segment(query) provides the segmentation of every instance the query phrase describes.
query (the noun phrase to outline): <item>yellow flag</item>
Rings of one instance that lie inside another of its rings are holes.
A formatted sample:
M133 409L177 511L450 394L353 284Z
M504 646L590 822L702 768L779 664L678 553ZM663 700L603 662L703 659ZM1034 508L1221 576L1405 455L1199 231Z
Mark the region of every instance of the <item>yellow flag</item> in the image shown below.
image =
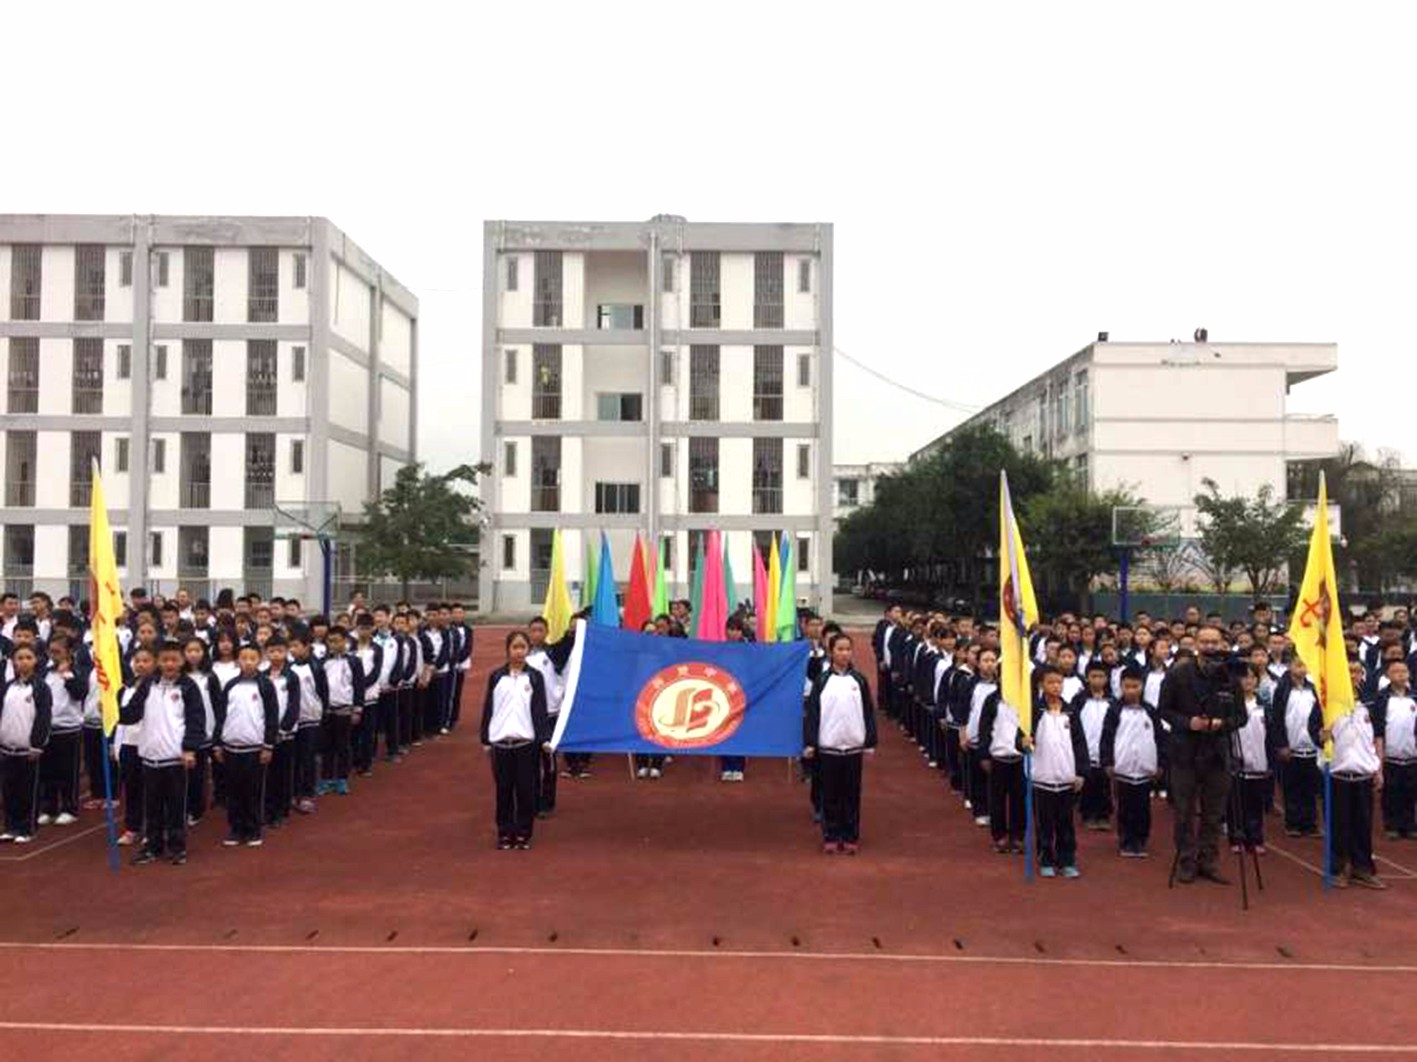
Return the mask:
M779 547L777 534L773 533L768 569L767 608L768 619L767 628L767 642L776 641L777 620L781 582L781 568L779 556Z
M117 632L123 608L111 533L98 463L94 460L92 474L90 530L89 541L90 596L92 604L92 653L97 675L104 732L111 737L118 721L117 693L122 677Z
M1318 502L1303 581L1294 609L1288 633L1297 653L1304 662L1318 694L1325 728L1330 728L1336 720L1354 709L1354 694L1345 647L1328 519L1326 481L1321 471ZM1331 742L1326 751L1331 755Z
M1022 539L1013 511L1006 473L1001 470L1000 489L1000 678L999 683L1002 700L1017 711L1021 728L1025 734L1030 733L1032 712L1031 665L1028 649L1028 631L1038 623L1038 611Z
M552 556L549 582L543 612L548 628L548 641L552 643L559 641L564 635L570 624L573 611L568 587L565 576L561 531L557 529L553 533Z

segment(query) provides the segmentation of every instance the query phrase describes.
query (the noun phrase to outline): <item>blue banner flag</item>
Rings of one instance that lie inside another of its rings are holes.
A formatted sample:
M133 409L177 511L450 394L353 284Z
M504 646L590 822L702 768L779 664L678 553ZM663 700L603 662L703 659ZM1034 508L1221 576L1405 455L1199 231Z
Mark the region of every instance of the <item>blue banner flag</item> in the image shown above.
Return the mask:
M802 748L803 687L808 650L807 642L770 645L662 637L578 622L575 646L566 668L566 692L553 739L558 751L794 757Z

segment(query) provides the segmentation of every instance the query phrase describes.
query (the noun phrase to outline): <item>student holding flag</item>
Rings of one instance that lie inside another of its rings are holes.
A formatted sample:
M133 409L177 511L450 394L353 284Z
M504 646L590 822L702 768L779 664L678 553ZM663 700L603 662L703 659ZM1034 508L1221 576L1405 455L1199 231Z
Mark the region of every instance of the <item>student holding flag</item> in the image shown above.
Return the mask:
M1038 610L1022 538L1013 511L1006 472L1000 471L1000 600L998 695L1016 718L1016 729L1024 735L1033 735L1033 706L1032 667L1028 644L1029 630L1038 624ZM1024 743L1023 771L1025 834L1025 876L1032 878L1033 811L1032 754L1030 746ZM978 734L980 746L993 739L993 734ZM976 805L973 810L978 823L983 810Z

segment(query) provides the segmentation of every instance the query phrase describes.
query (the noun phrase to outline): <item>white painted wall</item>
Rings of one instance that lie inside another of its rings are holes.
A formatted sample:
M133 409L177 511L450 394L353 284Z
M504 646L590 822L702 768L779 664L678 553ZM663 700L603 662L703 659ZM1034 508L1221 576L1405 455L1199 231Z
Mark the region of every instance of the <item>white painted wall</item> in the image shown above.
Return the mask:
M526 513L530 510L531 488L531 436L498 436L497 453L488 457L494 464L495 473L500 477L501 511L514 513ZM516 475L507 476L504 462L505 448L509 442L516 447Z
M579 319L583 328L596 329L598 322L598 309L601 304L638 304L648 307L648 278L646 254L642 252L598 251L578 256L584 263L584 315L580 318L567 318L568 324Z
M595 512L595 486L597 482L639 484L641 488L640 513L647 512L648 499L645 489L646 445L644 440L629 438L587 438L583 446L583 475L580 481L571 485L573 490L581 491L581 511Z
M104 346L104 390L103 405L105 416L130 416L132 412L132 389L131 378L118 380L118 349L120 345L131 345L131 340L106 340ZM130 355L130 366L134 364Z
M150 510L169 510L179 508L180 485L180 434L173 432L153 433L152 440L165 439L166 452L165 471L161 474L153 473L149 474L148 503ZM153 448L149 446L149 462L152 460ZM214 462L214 479L218 478L215 474L217 467ZM175 538L171 547L176 548Z
M564 327L576 327L576 322L584 322L586 310L585 286L586 280L585 261L586 255L578 252L564 252L562 258L562 319ZM528 256L528 261L533 262L532 256Z
M410 318L391 302L385 300L382 304L382 330L379 353L381 361L407 377L411 372L412 326Z
M649 380L645 348L618 346L597 346L589 349L585 356L583 389L578 396L585 420L598 420L598 406L597 395L613 393L637 393L641 395L643 408Z
M162 580L173 580L177 579L178 526L170 524L149 526L149 536L162 535L162 563L158 565L152 564L149 552L148 578L153 581ZM131 559L139 556L134 551L139 549L149 551L149 542L140 542L130 539L128 548Z
M819 264L815 256L793 255L784 255L785 267L784 325L786 329L801 330L813 330L817 328L820 273ZM799 273L800 263L805 260L810 264L810 290L804 293L799 291Z
M37 578L42 573L47 573L53 577L67 577L68 527L60 525L37 525L35 529L34 542L34 571Z
M212 478L211 495L211 509L221 511L242 511L245 507L246 438L244 433L226 432L213 432L210 437Z
M752 253L723 253L720 257L721 329L751 329L753 325L753 314L755 269L755 259Z
M245 323L248 317L248 305L249 255L245 247L216 247L213 256L215 277L213 319L219 323ZM178 288L179 307L181 292Z
M498 326L502 328L528 328L532 326L533 270L534 254L527 252L502 254L497 257L498 279ZM507 288L507 259L517 259L518 289L510 292Z
M753 384L754 352L752 346L725 346L720 348L719 377L720 398L719 403L720 420L727 422L751 422L753 418ZM687 415L688 385L686 379L685 392L685 410ZM751 327L751 309L750 319L747 327Z
M818 380L819 359L813 347L790 346L784 348L784 421L810 423L816 421L816 391ZM808 357L810 364L808 387L799 386L799 357L804 355Z
M41 321L72 321L74 316L74 294L75 250L72 245L46 245L41 250Z
M330 319L332 330L365 351L369 350L369 331L372 294L369 285L336 259L332 258L330 269Z
M44 415L71 415L72 407L73 346L72 340L65 338L41 338L39 344L40 391L38 401L38 412Z
M108 246L105 255L105 309L104 320L110 322L131 322L133 310L133 286L121 286L120 256L124 251L132 249L115 246ZM138 264L135 260L134 267L135 280Z
M328 469L327 478L329 499L319 499L337 501L345 512L361 513L367 485L367 451L330 440L328 444Z
M246 388L248 357L247 343L243 340L213 340L212 347L213 379L212 396L213 416L244 416L246 412ZM163 387L168 396L164 406L170 410L165 415L177 415L180 411L180 392L183 367L181 343L176 342L177 357L175 363L170 349L169 358L169 381ZM285 388L281 382L277 391L278 404Z
M329 418L332 423L363 433L368 433L368 416L369 376L367 370L331 347L328 352L329 368Z
M307 248L293 249L282 248L278 254L278 320L280 324L305 325L309 323L310 313L309 286L312 275L310 253ZM306 262L306 285L302 290L295 287L295 260L297 255L304 255Z
M394 485L398 472L404 467L404 463L389 457L381 455L379 459L380 463L379 484L381 491L388 489Z
M816 512L816 441L808 438L786 438L784 442L783 467L783 508L785 514L808 515ZM809 446L809 477L804 479L798 477L797 451L800 445Z
M276 437L276 455L275 500L279 502L302 500L307 498L307 474L310 467L311 452L308 437L303 434L278 433ZM292 447L296 440L303 441L305 448L303 471L299 474L292 470Z
M69 508L70 464L70 435L68 431L37 431L36 436L36 473L35 506L39 508Z
M378 441L407 450L411 449L409 442L409 428L410 394L403 386L385 377L380 377L380 387Z
M719 444L720 487L719 494L719 514L746 515L752 513L751 496L752 438L722 438ZM687 458L686 454L685 480L687 493Z
M244 527L211 527L208 536L208 579L236 586L241 586L244 570ZM282 552L278 545L276 553ZM176 541L174 536L173 543L174 550Z
M566 420L578 420L594 414L594 408L585 406L585 385L587 365L587 349L580 345L562 345L562 418ZM600 348L593 348L590 353L594 357Z
M586 512L588 508L593 507L593 493L583 499L582 492L585 481L584 471L585 439L578 437L567 437L562 440L561 455L561 486L560 511L570 513ZM526 454L530 459L530 448Z
M10 283L12 264L12 248L10 244L0 243L0 293L7 295L11 291ZM8 298L0 299L0 321L10 320L10 302Z
M294 351L298 346L305 349L305 369L306 381L310 378L312 361L309 341L296 342L279 342L277 348L278 385L277 390L277 415L283 417L304 417L309 416L307 383L295 380L293 371Z
M164 245L153 248L151 271L152 308L155 322L182 322L185 267L184 247L174 245ZM157 251L168 255L168 285L159 286ZM135 275L141 266L135 260Z

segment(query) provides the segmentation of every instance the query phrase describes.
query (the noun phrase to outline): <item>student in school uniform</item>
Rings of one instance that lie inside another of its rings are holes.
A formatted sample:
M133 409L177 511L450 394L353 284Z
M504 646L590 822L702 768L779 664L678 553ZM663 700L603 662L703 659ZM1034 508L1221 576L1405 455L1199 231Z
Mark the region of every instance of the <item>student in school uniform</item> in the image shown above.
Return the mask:
M294 800L295 738L299 725L301 709L301 693L299 681L291 669L287 638L277 635L266 645L265 676L275 691L279 715L276 741L266 773L264 821L268 827L282 828L287 820Z
M802 704L804 721L811 692L816 680L830 665L830 657L826 647L837 634L842 633L840 627L834 623L822 624L819 617L810 616L805 625L805 631L810 641L810 648L805 670ZM798 759L802 776L808 783L809 802L812 808L813 821L819 824L822 820L822 810L819 765L816 759L803 756ZM747 621L743 621L745 635L750 633Z
M211 761L217 709L225 686L210 669L208 663L208 649L206 643L193 634L183 642L184 672L196 685L203 701L207 739L196 752L196 763L186 774L186 805L187 827L193 827L200 822L207 810L207 775Z
M1271 713L1272 740L1278 761L1283 764L1284 821L1286 837L1319 836L1317 804L1321 785L1321 775L1317 760L1319 747L1311 738L1308 723L1312 708L1318 703L1316 693L1307 676L1307 668L1298 653L1291 653L1288 672L1277 683Z
M362 698L362 710L360 723L352 738L353 768L362 777L372 776L380 726L379 709L382 688L380 678L387 675L382 647L374 639L374 620L370 613L364 612L357 616L355 622L355 653L365 680Z
M451 673L450 654L450 642L444 622L443 607L439 604L430 604L427 609L426 624L420 637L423 644L425 665L428 675L425 697L425 712L424 725L425 733L440 736L447 735L449 683Z
M506 663L491 672L484 701L480 737L492 760L496 794L497 849L529 849L535 820L537 793L538 754L550 751L550 732L545 683L540 671L526 663L532 643L524 631L512 631L506 638Z
M9 676L0 681L0 800L4 806L4 825L0 841L21 844L29 844L36 834L40 779L40 762L50 737L51 709L50 688L38 672L37 652L31 644L16 644L11 651Z
M115 731L112 746L122 792L123 831L116 841L119 846L131 846L141 842L144 826L143 770L139 751L141 724L125 724L120 722ZM137 646L129 660L130 672L128 680L118 691L117 702L121 718L125 706L134 694L138 685L154 673L157 662L152 650L145 646Z
M218 628L214 635L211 649L209 669L216 682L217 689L224 689L240 672L236 654L242 641L234 627L227 625ZM212 779L211 792L211 803L215 806L224 806L225 800L224 770L220 764L213 761L209 765Z
M978 654L978 678L970 687L967 720L960 733L961 750L966 780L966 807L971 810L975 825L982 827L990 825L988 810L988 777L979 765L980 725L983 709L988 698L998 691L997 678L998 655L996 649L985 647Z
M569 632L556 644L547 643L548 625L544 617L536 617L528 625L529 649L525 659L526 665L538 671L543 679L549 730L554 733L564 695L563 669L568 661L574 638ZM543 750L538 757L537 817L546 818L555 812L557 789L557 770L556 753Z
M1119 855L1126 858L1146 858L1151 826L1150 796L1153 783L1160 773L1161 753L1161 730L1156 708L1142 700L1144 681L1142 670L1133 665L1124 670L1121 680L1121 699L1110 707L1104 720L1100 742L1100 761L1110 783L1116 786Z
M247 644L239 650L240 674L228 684L218 705L213 745L215 758L222 763L227 775L227 808L229 833L222 845L259 847L263 842L265 772L270 763L278 734L280 711L274 686L260 670L263 653L258 646Z
M403 638L404 664L398 690L399 734L400 754L406 757L416 744L421 744L421 717L419 709L420 684L423 672L421 643L418 638L415 623L409 612L397 613L392 621L395 638Z
M1077 669L1077 651L1070 645L1065 644L1058 650L1058 662L1057 667L1063 679L1062 694L1065 704L1072 705L1078 696L1084 689L1084 682Z
M1240 677L1246 721L1236 732L1237 757L1232 752L1232 770L1238 797L1232 797L1227 809L1227 830L1233 852L1250 851L1265 854L1264 822L1267 792L1272 792L1270 765L1272 761L1271 729L1266 710L1258 697L1259 675L1254 667L1248 667Z
M1086 688L1077 694L1070 703L1070 708L1082 728L1089 754L1084 787L1078 798L1079 815L1085 830L1103 831L1110 828L1113 808L1111 785L1101 760L1101 738L1105 719L1115 703L1110 694L1107 666L1098 659L1089 663L1086 672Z
M300 704L293 749L294 765L294 795L296 812L307 815L314 812L318 784L317 754L323 730L323 720L329 705L329 692L324 666L312 656L309 631L304 626L295 626L289 636L290 670L298 685Z
M996 689L984 699L980 718L977 763L987 778L989 821L994 851L999 854L1020 854L1024 852L1025 821L1022 735L1017 707L1002 700L1002 690Z
M86 677L86 686L83 704L83 722L81 738L84 772L87 779L89 797L81 804L84 810L103 809L109 797L105 794L104 749L101 699L101 690L98 679L98 669L93 666L91 653L86 653L87 661L82 669Z
M720 782L729 783L741 783L745 777L746 758L739 756L720 756L718 760ZM725 624L725 641L742 644L746 639L746 634L742 620L735 615L729 617Z
M1383 719L1383 747L1382 814L1385 837L1389 840L1417 840L1417 704L1410 685L1410 672L1406 661L1400 659L1388 662L1386 673L1388 685L1373 701L1374 719Z
M466 610L460 602L454 602L450 607L450 623L449 630L453 636L455 652L451 661L452 671L451 680L449 730L455 730L460 720L461 703L467 675L471 667L474 633L466 618Z
M1332 740L1333 754L1330 767L1333 883L1340 888L1355 885L1377 890L1387 889L1387 885L1378 877L1372 851L1373 799L1374 789L1381 789L1385 721L1359 700L1352 710L1334 721L1331 727L1324 727L1321 704L1314 702L1307 725L1310 738L1317 748ZM1354 660L1350 668L1356 696L1365 679L1362 663Z
M1024 743L1032 753L1032 778L1039 875L1044 878L1076 878L1081 875L1077 865L1074 814L1075 797L1082 789L1089 759L1086 740L1081 726L1067 710L1062 694L1064 678L1057 669L1044 665L1041 678L1042 698L1033 715L1033 733Z
M40 799L38 825L68 826L76 822L79 808L79 784L84 704L88 684L86 675L76 673L73 658L73 644L67 634L56 632L48 644L48 667L44 670L43 679L49 690L51 706L51 726L49 740L40 763Z
M803 757L818 760L822 797L823 853L842 853L855 856L859 850L862 756L876 748L877 736L874 709L867 680L853 667L853 643L848 635L836 634L830 643L830 667L819 675L813 685L805 715Z
M330 627L327 637L328 651L323 663L328 692L329 703L323 717L321 782L317 792L321 794L334 793L343 796L350 795L348 780L351 768L351 742L353 729L360 723L365 680L359 658L348 650L348 632L343 626Z
M967 803L966 778L963 754L964 746L961 736L967 725L973 686L976 680L978 646L967 642L957 643L953 664L946 677L947 684L944 692L945 710L944 720L946 759L950 789Z
M142 724L138 750L143 766L145 844L133 862L138 865L149 864L166 854L174 866L186 863L185 772L195 764L195 754L206 738L204 705L196 684L182 672L183 662L182 649L175 641L162 644L157 657L157 674L142 681L120 712L120 721L126 724Z
M378 680L380 690L377 710L379 721L385 744L385 762L398 763L401 759L399 704L399 688L407 661L405 645L393 630L391 613L387 605L379 604L373 610L374 629L373 640L382 653L382 665ZM377 755L377 731L373 751Z

